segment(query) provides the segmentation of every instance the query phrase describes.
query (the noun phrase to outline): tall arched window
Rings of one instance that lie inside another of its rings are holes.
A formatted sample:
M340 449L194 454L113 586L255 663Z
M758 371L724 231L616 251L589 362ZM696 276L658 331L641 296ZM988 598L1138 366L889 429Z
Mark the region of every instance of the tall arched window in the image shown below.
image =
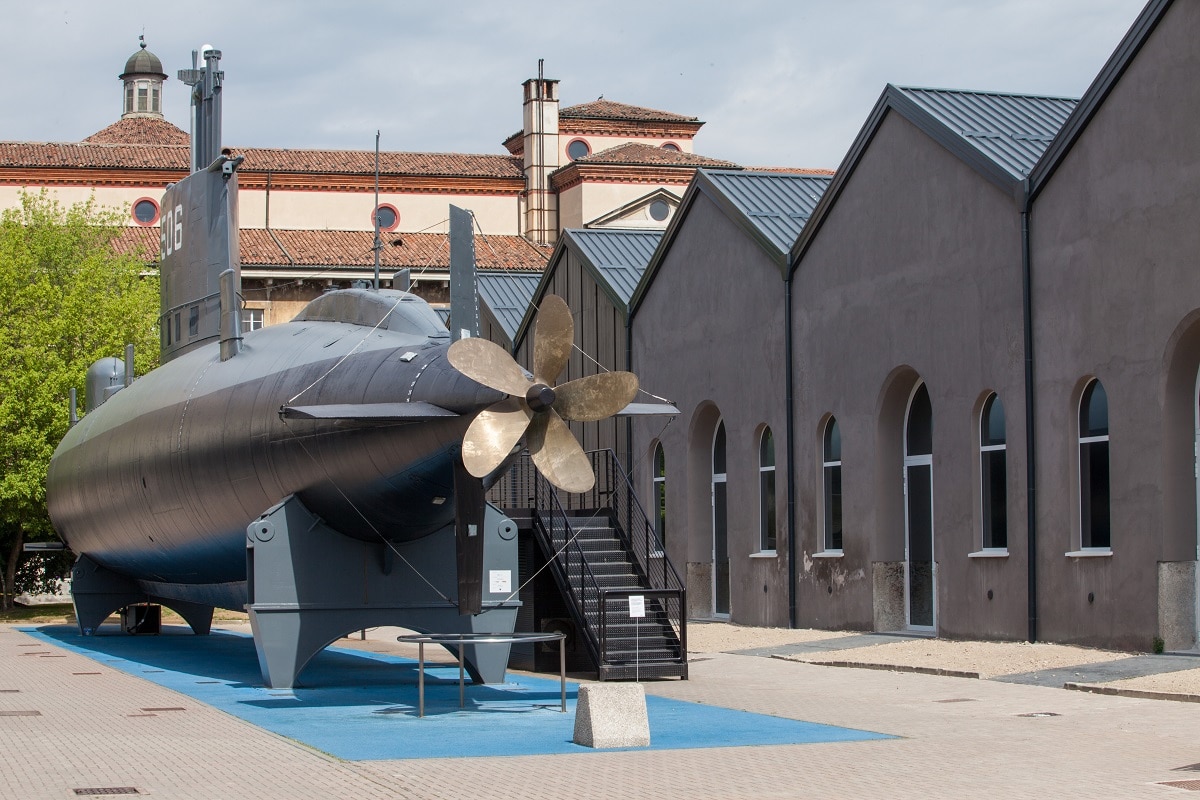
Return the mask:
M667 527L666 504L666 482L665 455L661 443L656 443L654 454L653 493L654 501L653 509L655 530L660 548L665 546Z
M760 551L776 551L776 488L775 481L776 475L775 452L772 434L770 428L764 428L760 439L759 456L760 533Z
M1111 547L1108 403L1106 393L1100 381L1094 379L1086 387L1081 398L1079 416L1079 469L1081 548L1107 549Z
M718 423L713 442L712 455L712 474L713 564L712 576L713 586L713 616L722 618L730 615L731 583L728 534L727 438L723 421Z
M1003 405L998 396L992 393L984 404L980 420L980 460L981 474L982 548L987 549L1007 549L1007 479L1006 456L1006 429Z
M837 552L843 550L842 523L842 468L840 430L836 419L830 418L825 427L823 439L823 462L822 466L823 496L823 550Z

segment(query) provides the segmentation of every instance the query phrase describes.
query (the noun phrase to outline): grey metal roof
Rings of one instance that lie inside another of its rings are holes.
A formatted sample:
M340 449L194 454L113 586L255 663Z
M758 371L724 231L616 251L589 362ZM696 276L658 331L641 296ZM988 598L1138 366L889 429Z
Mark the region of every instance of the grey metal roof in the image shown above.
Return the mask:
M570 229L565 234L578 253L588 261L625 309L664 233L658 230Z
M1077 105L1077 99L1000 93L903 87L894 87L898 92L983 153L1017 179L1027 176Z
M787 254L833 177L784 173L756 172L703 171L703 176L716 186L755 227L759 229L782 254Z
M542 274L516 274L508 272L478 272L477 277L477 289L480 300L486 304L510 341L514 339L538 285L542 278Z

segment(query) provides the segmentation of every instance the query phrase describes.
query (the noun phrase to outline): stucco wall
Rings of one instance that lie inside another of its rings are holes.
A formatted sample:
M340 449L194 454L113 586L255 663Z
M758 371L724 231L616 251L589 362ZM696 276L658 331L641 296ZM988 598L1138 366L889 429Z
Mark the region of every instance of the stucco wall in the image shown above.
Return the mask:
M647 465L637 483L643 497L651 497L650 452L656 438L663 442L667 473L668 555L688 577L689 605L699 614L697 599L708 598L703 608L711 614L712 509L711 502L711 446L718 416L726 426L728 452L729 542L731 583L730 619L741 624L783 626L789 624L786 556L786 464L784 398L783 285L780 268L702 193L698 193L633 321L633 368L647 389L671 400L681 409L680 417L668 425L661 418L637 422L634 451ZM758 434L764 424L771 427L776 447L777 556L759 556Z
M878 618L895 621L895 612L877 616L872 595L896 587L872 587L873 577L903 575L886 565L904 561L903 431L907 402L918 380L927 383L933 414L932 480L938 635L1020 639L1025 636L1024 452L1020 221L1013 199L897 114L887 115L795 273L793 295L795 366L799 624L870 629ZM1008 557L970 558L982 543L979 478L979 411L986 394L995 391L1003 402L1007 426ZM842 558L812 558L823 548L820 516L822 433L831 414L841 429L844 538Z
M1200 3L1175 2L1037 199L1033 213L1033 281L1037 379L1039 582L1042 587L1041 629L1047 639L1148 649L1164 615L1157 607L1159 563L1196 559L1196 508L1194 467L1195 380L1200 361L1200 121ZM1112 538L1112 557L1080 559L1063 555L1079 548L1077 456L1078 403L1082 380L1094 376L1102 381L1109 400Z

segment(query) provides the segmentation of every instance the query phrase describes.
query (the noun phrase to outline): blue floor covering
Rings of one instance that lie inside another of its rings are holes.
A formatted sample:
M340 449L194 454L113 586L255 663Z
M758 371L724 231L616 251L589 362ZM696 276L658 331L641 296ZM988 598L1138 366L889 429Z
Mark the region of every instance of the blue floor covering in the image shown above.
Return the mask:
M181 627L165 626L160 636L131 636L105 626L98 635L84 638L73 625L21 627L27 633L111 667L174 690L268 730L348 761L361 760L499 756L601 752L572 743L577 684L567 682L567 713L561 713L559 679L510 672L504 685L466 685L466 709L460 709L456 666L426 666L425 718L417 717L417 662L412 659L331 647L316 655L301 673L297 689L279 690L264 688L251 636L219 631L199 638ZM652 750L795 744L885 739L886 735L646 695Z

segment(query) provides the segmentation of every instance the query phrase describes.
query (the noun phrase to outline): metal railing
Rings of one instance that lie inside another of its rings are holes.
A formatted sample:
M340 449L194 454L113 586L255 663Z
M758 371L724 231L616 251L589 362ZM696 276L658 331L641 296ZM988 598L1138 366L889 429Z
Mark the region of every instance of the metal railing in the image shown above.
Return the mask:
M531 487L534 527L558 567L554 572L565 594L572 599L572 614L585 633L583 637L603 679L608 669L630 664L628 654L617 658L609 644L618 640L624 644L629 635L614 635L613 630L630 628L628 617L610 618L609 601L642 594L646 602L646 621L633 624L635 634L642 630L636 626L650 624L658 627L659 635L669 643L667 655L650 651L639 663L647 666L647 675L653 675L653 665L666 663L680 665L675 674L686 676L686 596L683 583L667 556L652 524L634 495L631 483L611 449L587 453L598 479L592 491L570 497L570 514L554 488L534 470L527 456L519 460L510 471L511 481L499 493L511 497L524 497L525 486ZM578 538L582 524L597 521L612 530L638 579L641 587L616 589L602 586ZM583 508L591 512L590 516L578 515Z

